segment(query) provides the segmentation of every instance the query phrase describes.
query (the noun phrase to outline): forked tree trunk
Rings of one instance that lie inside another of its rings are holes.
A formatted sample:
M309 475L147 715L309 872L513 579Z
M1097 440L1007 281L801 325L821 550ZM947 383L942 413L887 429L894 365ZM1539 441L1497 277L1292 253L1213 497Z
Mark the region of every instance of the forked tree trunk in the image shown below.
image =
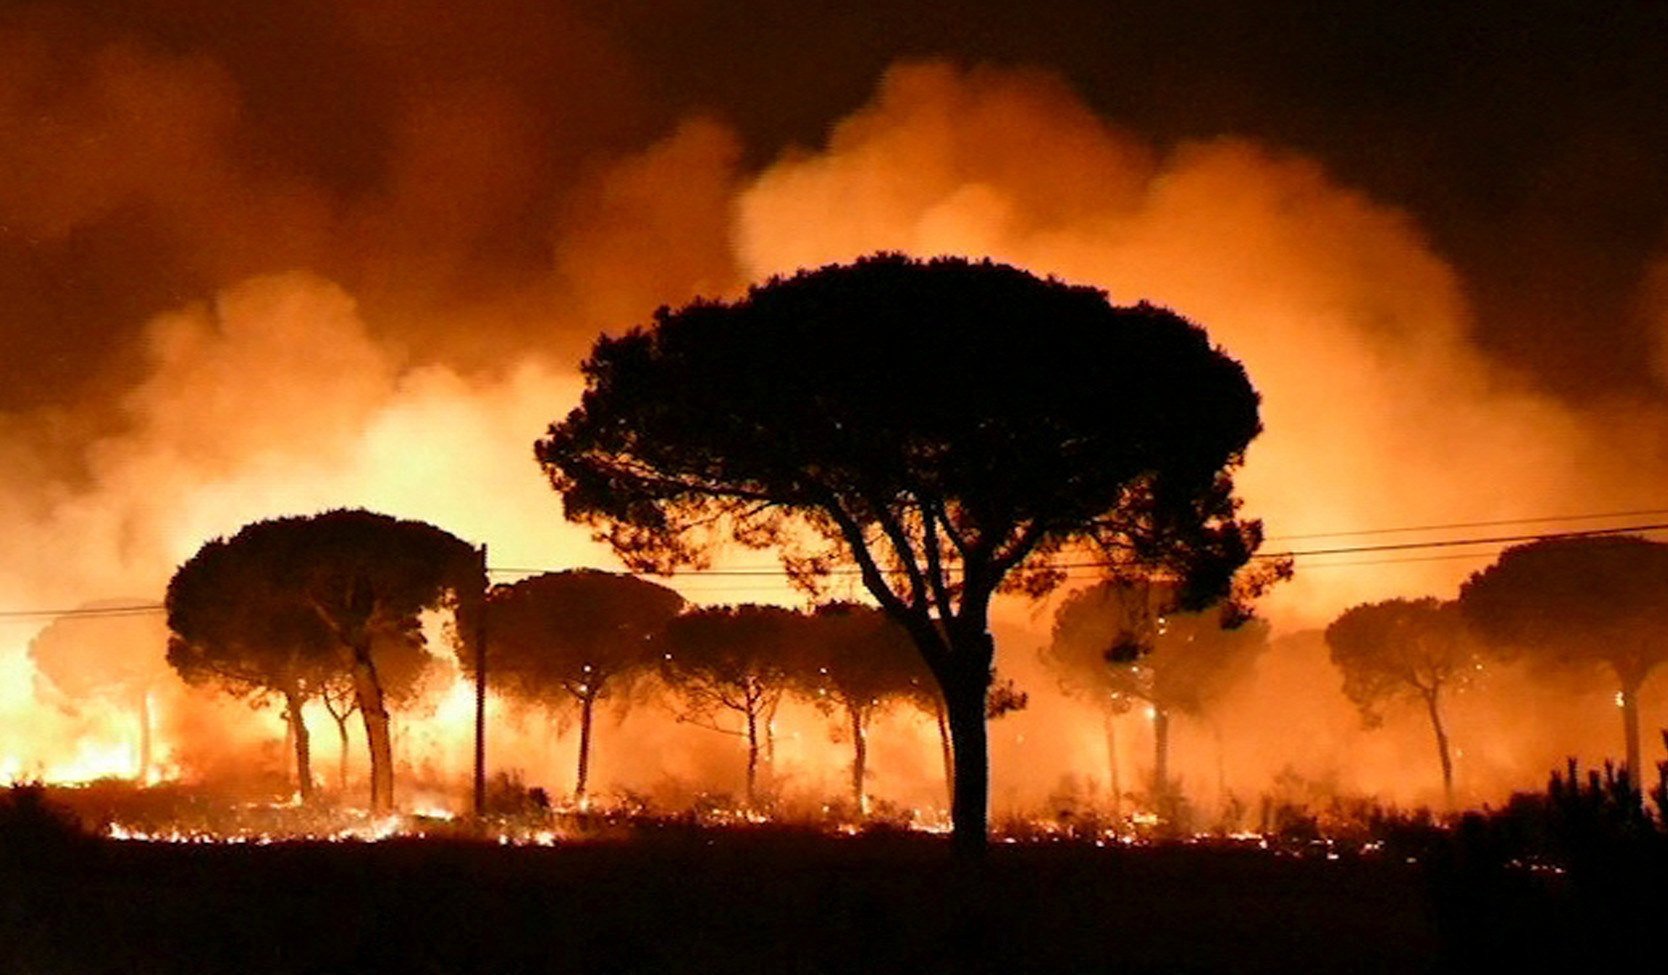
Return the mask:
M763 763L767 770L773 773L776 759L776 738L774 721L780 702L779 697L762 712L764 731Z
M332 716L338 729L339 745L338 791L345 796L347 788L349 765L349 742L348 723L349 715L344 714L340 717Z
M152 722L148 689L142 689L138 696L137 707L139 727L139 746L137 780L140 785L147 784L153 763Z
M1168 767L1169 735L1169 716L1166 709L1154 706L1153 711L1154 754L1153 791L1154 802L1161 817L1171 810L1171 782Z
M942 763L947 800L953 803L954 791L954 761L947 709L940 695L935 712L940 741Z
M583 808L587 793L591 741L595 696L589 692L581 696L581 723L578 750L575 797Z
M758 731L758 714L756 709L749 708L746 714L748 753L746 780L746 802L749 809L756 805L756 790L757 774L760 752L760 743Z
M854 751L852 770L852 786L854 803L860 816L867 814L867 807L865 787L866 765L866 743L865 714L862 708L848 703L847 709L850 720Z
M1454 808L1453 770L1450 753L1450 745L1441 716L1438 701L1438 691L1432 690L1423 694L1436 741L1442 775L1445 807L1450 810Z
M1115 825L1121 824L1121 781L1116 734L1116 715L1110 710L1106 710L1103 715L1105 738L1108 760L1109 780L1112 804L1112 812Z
M302 710L304 699L297 693L285 693L285 716L294 750L298 793L303 804L311 803L314 793L310 768L310 736L306 727Z
M352 671L357 702L366 734L370 763L371 793L370 804L372 815L387 815L393 811L393 764L389 720L378 675L370 653L369 639L365 639L353 647Z

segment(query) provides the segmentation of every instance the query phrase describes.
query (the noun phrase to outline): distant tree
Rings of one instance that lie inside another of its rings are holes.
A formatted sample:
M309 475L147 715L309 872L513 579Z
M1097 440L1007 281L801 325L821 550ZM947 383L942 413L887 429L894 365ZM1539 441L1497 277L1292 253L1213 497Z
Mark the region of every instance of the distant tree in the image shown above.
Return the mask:
M627 693L638 678L654 672L661 655L651 638L684 608L682 596L662 586L633 576L587 569L543 574L493 589L488 601L489 675L501 691L529 702L573 704L579 709L580 729L575 796L584 802L588 787L594 711L598 702Z
M1335 620L1324 633L1332 661L1344 675L1343 689L1371 727L1382 723L1381 705L1399 699L1413 698L1424 705L1437 743L1445 800L1453 806L1453 774L1449 740L1441 714L1441 694L1446 690L1457 690L1469 681L1481 663L1481 645L1473 639L1456 603L1426 598L1417 600L1397 599L1352 607Z
M1145 702L1151 712L1154 736L1153 796L1162 806L1174 800L1174 789L1169 772L1169 720L1176 715L1202 716L1248 674L1257 657L1268 648L1268 624L1220 608L1196 612L1178 612L1172 587L1136 580L1109 580L1071 594L1056 611L1052 640L1042 656L1067 686L1115 713L1136 701Z
M868 812L866 784L868 730L873 717L898 701L911 699L924 686L931 686L931 677L907 632L882 610L854 603L838 602L819 607L806 621L806 646L802 652L807 693L822 712L842 714L854 749L851 770L852 799L859 813Z
M144 599L96 601L77 608L76 613L56 618L29 643L28 652L38 674L67 701L78 704L101 700L132 711L136 719L139 746L135 777L143 783L153 767L150 695L169 671L165 655L168 632L158 616L147 610L130 611L123 608L144 605Z
M1111 643L1102 640L1104 621L1085 613L1063 622L1057 611L1052 640L1039 653L1043 663L1053 672L1062 691L1091 705L1100 714L1106 749L1108 780L1114 818L1122 818L1123 791L1117 741L1117 721L1133 709L1137 699L1128 690L1126 677L1109 658L1112 644L1134 639L1133 634L1115 636Z
M987 692L996 652L987 622L992 598L1003 588L1039 596L1062 581L1054 556L1069 549L1176 577L1189 607L1218 600L1260 542L1260 525L1238 520L1230 473L1259 429L1257 395L1239 364L1214 347L1202 329L1171 312L1145 304L1114 308L1097 289L1071 286L994 263L879 255L758 285L734 303L707 301L657 313L652 327L600 339L583 369L588 384L580 405L535 448L571 520L592 524L633 567L667 570L701 564L726 536L746 546L778 548L788 571L812 593L835 564L854 564L869 594L908 631L944 695L957 754L952 815L957 849L983 850L988 816Z
M799 651L804 634L800 613L777 606L748 604L694 609L668 622L659 637L661 678L683 703L680 719L704 728L744 738L747 743L746 797L750 806L757 803L758 769L768 723L784 693L792 687L797 665L789 656ZM740 718L741 729L725 727L716 719L726 711Z
M458 639L470 642L485 589L484 568L473 546L431 525L358 510L338 510L308 517L290 517L250 523L231 538L209 541L175 573L168 590L169 625L175 635L169 657L183 673L201 659L247 659L247 653L274 650L297 665L292 673L307 673L326 656L334 662L325 679L345 672L352 677L356 706L365 729L371 769L371 810L380 815L393 809L393 764L384 683L374 649L378 642L419 647L425 644L419 618L422 611L449 608L456 614ZM253 673L258 681L273 669L263 666Z
M1668 544L1633 536L1592 536L1542 540L1506 549L1494 564L1472 575L1460 590L1459 601L1464 616L1481 638L1509 652L1520 652L1538 664L1576 668L1608 667L1618 682L1628 773L1638 782L1643 773L1637 696L1644 681L1668 654Z

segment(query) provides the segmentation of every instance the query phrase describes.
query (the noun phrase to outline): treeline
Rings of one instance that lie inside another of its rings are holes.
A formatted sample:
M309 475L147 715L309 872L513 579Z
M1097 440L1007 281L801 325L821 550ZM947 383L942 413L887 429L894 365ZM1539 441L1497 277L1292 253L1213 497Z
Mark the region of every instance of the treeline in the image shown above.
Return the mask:
M148 653L150 626L130 618L63 619L34 640L31 655L64 696L103 697L140 708L169 667L189 685L228 694L257 707L276 706L285 722L297 793L305 803L317 795L306 710L315 703L332 718L342 747L340 789L345 791L349 722L357 715L365 730L375 810L392 809L393 770L388 731L390 709L417 706L449 672L474 682L483 646L488 689L509 702L579 719L575 801L588 798L598 706L654 698L691 727L740 737L746 744L746 802L758 804L762 769L774 755L775 716L785 699L796 697L837 722L852 751L849 795L856 810L868 807L868 737L876 716L899 706L930 716L938 729L948 777L951 751L943 698L905 631L877 608L840 601L803 611L772 605L694 606L665 586L631 575L588 569L546 573L485 589L478 550L432 526L358 510L255 522L228 539L213 540L177 570L167 594L167 655ZM993 682L989 708L993 716L1024 706L1026 697L1008 682ZM422 616L445 610L444 648L431 647ZM137 714L148 742L149 714Z
M1451 805L1454 798L1453 747L1444 717L1444 703L1454 691L1476 685L1487 663L1514 663L1550 677L1605 673L1615 689L1626 759L1620 770L1635 782L1649 780L1649 768L1642 756L1638 695L1646 680L1668 657L1668 544L1623 534L1545 539L1506 549L1492 565L1473 574L1462 586L1456 600L1396 599L1358 605L1341 614L1325 631L1331 658L1343 675L1343 689L1371 725L1381 723L1385 707L1410 704L1423 712L1432 732L1445 795Z

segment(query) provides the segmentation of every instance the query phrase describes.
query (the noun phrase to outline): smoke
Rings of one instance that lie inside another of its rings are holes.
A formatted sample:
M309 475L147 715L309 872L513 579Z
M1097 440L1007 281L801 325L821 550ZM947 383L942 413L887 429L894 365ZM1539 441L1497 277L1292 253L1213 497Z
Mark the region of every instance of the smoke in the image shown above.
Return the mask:
M260 518L355 505L426 520L488 547L493 566L536 569L617 563L568 524L531 456L531 443L578 398L575 363L596 333L642 323L656 306L736 293L748 280L879 250L983 255L1172 307L1204 324L1263 392L1265 428L1239 479L1248 510L1278 536L1649 506L1663 470L1660 414L1631 403L1579 410L1540 393L1476 349L1463 283L1407 215L1340 184L1316 161L1242 137L1158 145L1095 114L1060 79L1043 72L908 63L886 72L872 100L832 128L825 145L790 151L759 168L742 136L709 112L668 119L643 106L631 69L607 43L555 6L491 4L448 31L378 4L351 4L330 78L358 80L337 105L302 77L281 111L271 71L234 58L111 36L71 17L67 30L0 29L0 262L38 301L15 310L5 357L40 363L0 415L0 593L16 608L68 606L120 594L158 598L172 570L205 541ZM1364 738L1314 647L1268 660L1219 717L1238 790L1252 792L1287 763L1355 789L1418 795L1404 769L1426 750L1418 724ZM1099 720L1059 696L1034 658L1049 607L1001 606L1001 666L1033 694L1032 707L996 726L998 801L1018 806L1057 790L1061 775L1105 765ZM1286 632L1322 624L1351 603L1397 595L1447 594L1485 559L1428 562L1338 557L1333 566L1305 562L1265 609ZM736 754L643 706L599 741L599 777L640 788L733 773ZM917 802L939 796L936 732L900 718L875 746L877 783ZM8 624L0 633L0 722L25 728L45 705L28 695L27 626ZM556 19L539 29L568 38L545 72L522 78L486 69L521 17ZM801 714L782 757L802 783L839 782L842 753L821 720ZM442 705L426 732L412 716L410 761L454 772L459 719ZM696 601L794 600L785 584L693 578L679 586ZM169 724L176 756L214 765L211 722L183 712ZM1499 749L1482 791L1538 779L1542 754ZM533 731L506 742L504 764L553 768L565 753ZM72 744L30 739L12 764L49 763ZM277 721L231 708L248 723L235 741L270 740ZM1177 768L1211 740L1180 725ZM43 334L57 313L77 340ZM87 296L64 284L80 275L97 284ZM1123 746L1134 781L1138 731Z
M927 64L896 67L884 78L874 102L837 126L824 153L783 160L762 175L740 200L736 248L750 277L842 260L883 247L918 254L985 254L1067 280L1102 286L1121 304L1149 299L1195 319L1246 368L1263 397L1264 434L1253 444L1239 482L1250 515L1263 518L1270 536L1487 520L1645 505L1654 497L1648 472L1624 472L1610 458L1637 453L1608 430L1608 418L1578 414L1490 362L1469 342L1470 318L1456 274L1431 250L1407 216L1335 184L1317 163L1238 138L1185 143L1163 153L1092 115L1055 82L1028 75ZM1353 602L1396 593L1451 592L1479 562L1327 568L1317 566L1277 593L1267 610L1286 626L1321 624ZM1320 548L1282 539L1270 548Z

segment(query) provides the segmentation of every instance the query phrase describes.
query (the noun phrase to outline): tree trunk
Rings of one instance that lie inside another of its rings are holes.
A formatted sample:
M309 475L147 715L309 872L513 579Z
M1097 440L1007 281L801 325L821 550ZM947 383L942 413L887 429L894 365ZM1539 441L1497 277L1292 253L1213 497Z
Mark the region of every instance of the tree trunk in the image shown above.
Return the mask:
M1443 783L1445 808L1452 810L1454 806L1453 770L1450 754L1450 747L1440 713L1437 692L1433 690L1424 695L1439 754Z
M298 791L303 805L313 800L313 786L310 769L310 740L302 712L304 700L298 693L285 693L286 718L294 748Z
M1643 678L1622 673L1620 699L1626 748L1626 770L1633 785L1642 791L1644 782L1637 696Z
M749 709L746 714L748 750L748 757L746 779L746 802L749 809L756 805L756 785L760 746L758 731L758 715L756 710Z
M578 752L575 797L583 809L586 801L592 728L595 698L593 694L587 693L581 697L581 722Z
M953 803L954 789L954 781L953 777L954 767L953 753L947 711L941 696L936 708L936 718L940 739L942 763L947 800Z
M1213 720L1211 726L1216 748L1217 782L1217 804L1225 810L1227 806L1226 765L1224 740L1220 724Z
M848 704L848 714L850 719L854 750L854 758L852 766L852 779L853 797L859 816L868 814L865 788L866 762L866 738L864 712L861 707Z
M369 639L365 639L353 648L352 670L357 702L366 734L370 763L371 787L371 813L380 816L393 812L393 764L389 720L378 675L370 653Z
M1172 811L1171 794L1171 782L1168 769L1169 717L1166 709L1153 706L1154 765L1153 778L1153 798L1155 810L1162 819L1167 819Z
M1115 824L1121 823L1122 794L1120 764L1118 752L1116 729L1116 714L1108 709L1103 716L1104 730L1108 761L1109 783L1113 813Z
M776 758L776 738L774 721L780 702L780 696L763 712L764 722L764 743L763 758L765 767L768 771L773 772Z
M348 715L337 716L332 715L338 729L339 743L338 789L344 797L347 791L349 758L349 750Z
M147 785L153 762L152 721L149 700L149 689L142 689L138 696L139 747L137 780L140 785Z
M952 829L952 847L958 854L978 856L986 851L989 816L988 796L989 768L986 696L989 679L988 663L960 666L961 672L944 687L953 750Z

